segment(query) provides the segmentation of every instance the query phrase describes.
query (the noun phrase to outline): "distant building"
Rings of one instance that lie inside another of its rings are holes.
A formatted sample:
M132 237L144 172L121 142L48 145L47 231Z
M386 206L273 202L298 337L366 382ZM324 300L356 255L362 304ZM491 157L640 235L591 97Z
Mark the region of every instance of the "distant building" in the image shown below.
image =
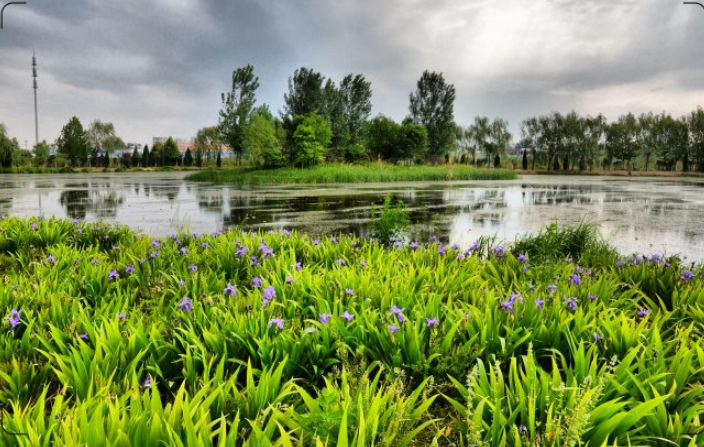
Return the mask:
M195 139L193 137L189 139L173 138L177 145L179 152L183 155L189 148L193 153L195 150ZM221 148L222 157L227 158L233 156L232 150L226 145L222 143ZM164 145L169 137L152 137L152 145L159 143Z

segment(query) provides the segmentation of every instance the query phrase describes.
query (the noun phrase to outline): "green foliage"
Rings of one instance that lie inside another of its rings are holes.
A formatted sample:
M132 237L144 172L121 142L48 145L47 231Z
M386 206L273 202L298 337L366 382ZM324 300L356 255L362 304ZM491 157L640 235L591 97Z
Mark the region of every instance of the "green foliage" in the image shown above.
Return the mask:
M0 165L4 168L10 168L13 163L13 154L20 148L16 139L10 139L6 132L6 128L4 124L0 123Z
M189 167L193 165L193 158L190 148L186 150L185 155L184 153L183 165Z
M541 238L561 253L530 252L527 264L486 238L475 250L442 246L439 242L394 248L352 237L322 238L319 242L299 233L230 231L201 235L185 233L157 240L115 227L57 219L0 219L0 307L5 327L0 342L0 406L4 430L0 434L1 445L211 445L276 446L549 445L679 445L688 447L703 445L704 350L699 342L704 332L704 269L681 264L679 259L635 258L622 265L605 265L591 270L562 258L564 246L589 244L588 230L567 230L580 235ZM268 286L276 292L271 301L263 300ZM181 305L189 296L191 307Z
M446 83L442 73L430 72L426 70L418 81L416 90L410 94L410 101L409 110L414 123L423 125L427 129L428 137L428 156L431 161L438 162L453 146L455 139L454 133L455 129L453 108L456 95L454 85Z
M180 160L180 153L177 145L173 138L169 137L164 144L161 153L162 165L166 165L171 166L178 165Z
M242 155L245 130L256 101L256 91L259 86L259 79L254 73L252 64L233 70L231 91L221 94L222 108L219 114L219 121L218 128L221 138L235 153L239 162Z
M407 120L401 125L380 114L368 123L365 130L366 138L366 144L374 158L378 158L389 161L396 162L405 160L414 162L423 160L428 151L428 135L425 127Z
M42 141L36 145L33 150L34 156L35 166L44 166L47 164L49 157L50 147L46 141Z
M303 167L313 166L325 160L326 151L331 141L332 133L329 123L325 118L313 113L305 116L294 132L293 137L295 146L294 147L293 161L296 166Z
M251 162L254 166L268 168L274 168L283 166L286 161L276 134L276 128L272 115L265 109L255 111L245 132L244 146L249 155Z
M58 152L66 157L72 167L79 166L87 164L90 147L88 140L81 123L79 119L74 116L69 121L62 129L61 134L57 142Z
M382 209L379 212L373 204L370 212L371 226L371 236L383 244L389 244L394 241L402 239L410 224L410 220L409 213L404 202L399 199L394 206L390 195L386 195Z

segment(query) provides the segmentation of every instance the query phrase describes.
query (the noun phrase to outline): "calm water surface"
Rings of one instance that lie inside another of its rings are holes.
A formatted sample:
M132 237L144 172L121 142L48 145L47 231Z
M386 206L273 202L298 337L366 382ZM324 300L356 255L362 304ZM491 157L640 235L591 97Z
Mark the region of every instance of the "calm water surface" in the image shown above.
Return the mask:
M180 229L202 232L239 225L248 228L294 228L317 234L352 232L363 235L368 234L370 203L381 203L386 193L407 203L411 211L413 237L422 240L434 234L446 241L468 245L482 235L496 235L500 240L511 241L521 234L538 231L553 222L572 224L584 221L598 224L603 234L624 253L639 252L681 253L693 260L704 260L704 179L682 179L603 177L528 176L512 181L430 182L338 185L242 187L188 182L184 180L185 173L112 173L99 175L66 174L62 175L0 175L0 216L60 216L92 221L102 220L124 224L154 235L164 235Z

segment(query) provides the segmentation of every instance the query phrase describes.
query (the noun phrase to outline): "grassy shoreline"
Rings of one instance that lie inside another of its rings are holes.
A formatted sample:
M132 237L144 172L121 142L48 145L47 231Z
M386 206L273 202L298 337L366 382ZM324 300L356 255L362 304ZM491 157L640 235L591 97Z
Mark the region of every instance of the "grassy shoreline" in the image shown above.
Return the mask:
M96 167L85 167L77 168L65 167L61 168L45 167L31 167L26 166L22 167L0 168L0 174L94 174L132 172L160 172L183 171L196 171L200 168L192 167L171 166L159 167L151 167L143 168L139 167L127 168L118 168L112 167L108 168Z
M335 183L418 181L484 180L505 180L518 178L516 174L508 170L475 168L463 165L413 166L402 166L382 164L356 165L352 164L328 164L307 168L283 168L268 170L260 170L243 168L222 170L205 170L188 176L186 180L222 183L229 183L259 185L266 184L291 184L306 183L310 184Z
M520 253L485 241L467 250L432 242L390 247L348 236L313 239L302 233L281 231L253 233L237 230L207 234L180 234L157 240L123 228L55 219L0 219L0 302L4 325L0 350L0 408L3 423L0 444L17 445L17 433L28 433L28 444L102 444L108 437L117 445L363 446L478 445L624 445L666 439L683 446L703 445L704 349L699 342L704 334L704 271L670 258L633 256L614 260L586 226L562 232L554 228L517 242Z

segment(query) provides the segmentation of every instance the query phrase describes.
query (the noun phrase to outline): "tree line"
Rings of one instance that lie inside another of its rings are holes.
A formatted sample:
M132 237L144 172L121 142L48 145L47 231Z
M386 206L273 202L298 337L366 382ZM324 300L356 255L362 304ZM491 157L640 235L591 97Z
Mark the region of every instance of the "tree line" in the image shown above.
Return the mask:
M346 161L383 160L396 163L429 163L454 162L497 167L520 160L523 169L576 170L613 169L704 170L704 110L700 107L683 117L674 117L666 113L626 114L610 122L602 115L584 116L573 111L566 114L554 113L526 118L521 124L520 139L514 144L508 121L480 116L464 127L456 122L454 115L455 87L446 81L442 73L424 70L409 97L408 114L400 123L382 114L372 118L372 86L364 75L351 73L336 81L311 68L301 67L289 77L282 110L275 115L266 104L258 104L256 94L260 85L252 64L233 70L230 90L221 95L221 107L216 125L198 130L193 152L180 153L174 139L122 155L119 161L125 166L208 165L215 159L216 165L221 166L223 144L229 147L237 162L265 168L288 166L307 167L326 161ZM85 131L77 117L73 117L63 128L56 142L58 153L72 166L102 166L110 163L110 154L125 144L116 136L113 124L96 121ZM0 127L0 161L3 166L12 166L13 157L26 157ZM46 163L48 146L41 142L34 150L35 163Z

